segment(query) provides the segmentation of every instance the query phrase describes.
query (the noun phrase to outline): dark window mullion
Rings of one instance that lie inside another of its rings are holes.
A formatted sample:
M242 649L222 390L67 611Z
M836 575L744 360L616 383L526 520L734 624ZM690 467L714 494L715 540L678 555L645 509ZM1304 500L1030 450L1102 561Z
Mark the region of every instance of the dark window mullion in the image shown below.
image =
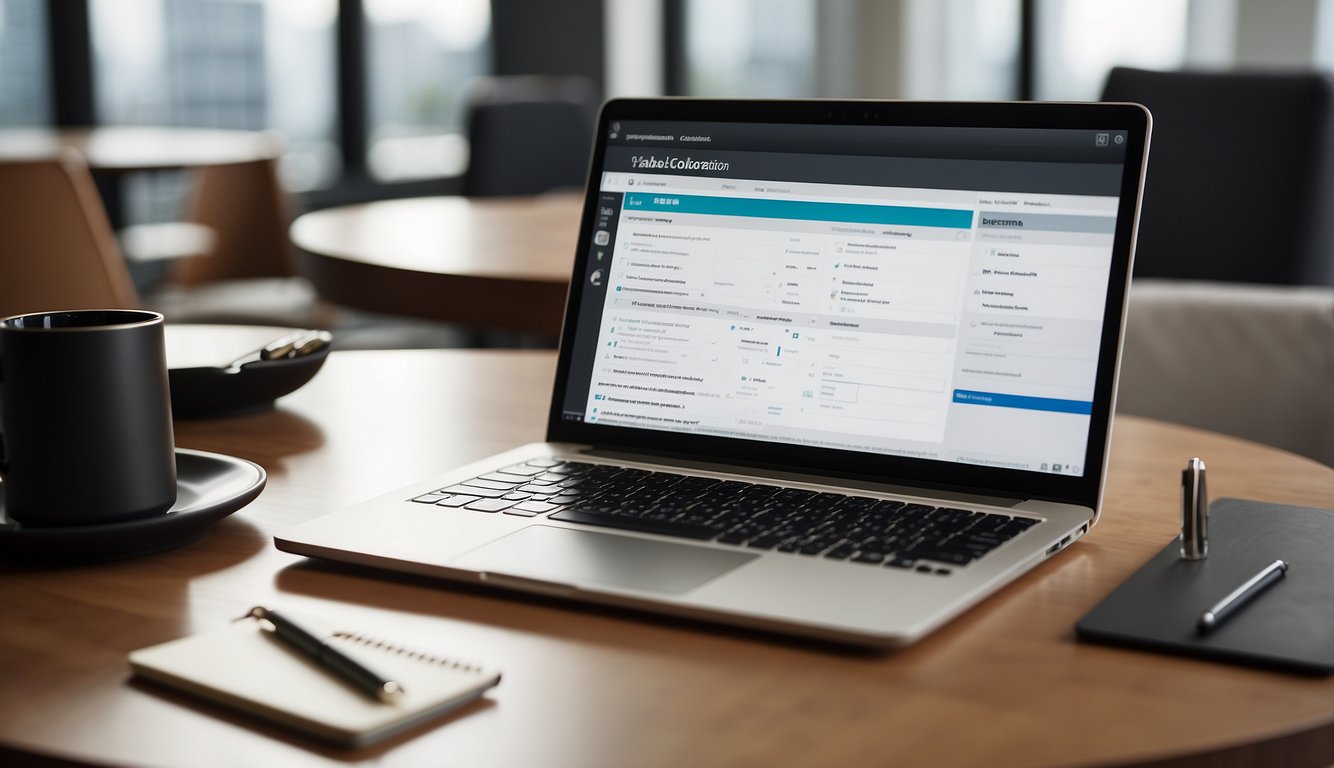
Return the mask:
M1037 0L1021 0L1020 9L1020 34L1017 73L1017 97L1021 100L1032 100L1036 98L1037 30Z
M361 0L339 0L337 27L337 79L339 135L339 145L344 177L359 179L368 176L369 123L368 110L366 20Z
M662 0L663 22L663 93L668 96L680 96L687 95L688 84L687 47L685 24L686 20L686 0Z
M52 121L59 127L91 125L96 122L96 114L94 93L92 39L89 0L46 0L47 47L49 62Z

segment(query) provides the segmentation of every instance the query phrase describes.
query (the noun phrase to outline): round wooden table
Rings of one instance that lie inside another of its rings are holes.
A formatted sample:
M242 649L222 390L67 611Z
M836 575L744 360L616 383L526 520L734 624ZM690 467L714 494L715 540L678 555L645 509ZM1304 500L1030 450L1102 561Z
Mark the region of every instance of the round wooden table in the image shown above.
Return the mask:
M376 765L598 766L1085 765L1093 764L1328 765L1334 758L1334 679L1304 677L1076 642L1072 625L1175 535L1180 469L1188 456L1207 457L1212 493L1326 508L1334 505L1334 469L1276 449L1197 430L1125 416L1116 421L1103 520L1088 536L913 647L882 655L750 632L313 562L275 550L271 537L280 528L543 435L554 355L548 352L448 351L334 352L318 376L271 412L227 420L179 422L177 444L249 458L268 469L269 485L257 501L216 525L203 540L184 548L134 560L62 567L0 562L0 763L27 765L40 756L117 766ZM255 604L286 607L418 646L497 665L505 677L482 701L374 748L342 752L130 679L125 655L132 649L223 626Z
M327 300L350 307L464 325L473 328L515 331L550 338L558 337L576 244L583 196L569 193L520 198L483 198L443 197L402 199L321 210L298 217L290 228L292 242L299 249L298 268Z
M101 173L126 173L144 171L175 170L241 163L277 156L280 144L275 136L262 132L163 126L99 126L90 128L10 129L0 130L0 158L16 158L51 155L63 149L77 151L93 171Z

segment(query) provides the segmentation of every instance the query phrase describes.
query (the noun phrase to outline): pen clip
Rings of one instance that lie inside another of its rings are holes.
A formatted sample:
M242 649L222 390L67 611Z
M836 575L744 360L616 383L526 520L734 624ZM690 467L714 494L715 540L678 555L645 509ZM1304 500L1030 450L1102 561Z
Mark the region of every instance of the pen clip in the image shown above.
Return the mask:
M1208 499L1205 463L1197 457L1189 460L1182 474L1181 505L1181 538L1180 558L1186 560L1201 560L1206 558L1208 549L1207 533Z
M255 619L259 624L259 628L263 631L271 633L276 632L278 628L272 619L268 618L270 613L269 609L263 606L254 606L241 616L231 620L234 622L242 621L248 619Z

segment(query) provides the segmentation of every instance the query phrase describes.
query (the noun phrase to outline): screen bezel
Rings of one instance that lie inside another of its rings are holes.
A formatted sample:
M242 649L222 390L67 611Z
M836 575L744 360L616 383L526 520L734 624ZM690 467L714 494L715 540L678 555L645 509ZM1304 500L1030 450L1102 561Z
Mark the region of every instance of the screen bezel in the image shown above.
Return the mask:
M588 444L604 450L634 452L756 468L1021 499L1026 498L1071 503L1096 509L1100 501L1115 397L1114 378L1117 369L1150 127L1149 113L1141 105L1085 103L711 100L669 98L611 100L602 106L593 147L573 274L567 300L547 433L547 441ZM587 270L597 198L611 122L632 120L879 126L1077 129L1126 131L1127 137L1117 220L1083 476L1073 476L771 442L602 425L561 419L584 282L576 278Z

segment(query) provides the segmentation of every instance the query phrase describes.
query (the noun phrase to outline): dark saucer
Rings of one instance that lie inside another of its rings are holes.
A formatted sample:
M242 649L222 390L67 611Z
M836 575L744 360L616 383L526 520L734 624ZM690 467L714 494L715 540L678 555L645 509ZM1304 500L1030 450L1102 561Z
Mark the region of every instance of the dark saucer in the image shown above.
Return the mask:
M58 527L27 527L8 518L0 498L0 557L61 561L121 558L160 552L194 542L203 536L211 524L253 501L266 484L266 473L260 466L248 461L225 455L177 448L178 500L165 514L131 521L98 525Z

